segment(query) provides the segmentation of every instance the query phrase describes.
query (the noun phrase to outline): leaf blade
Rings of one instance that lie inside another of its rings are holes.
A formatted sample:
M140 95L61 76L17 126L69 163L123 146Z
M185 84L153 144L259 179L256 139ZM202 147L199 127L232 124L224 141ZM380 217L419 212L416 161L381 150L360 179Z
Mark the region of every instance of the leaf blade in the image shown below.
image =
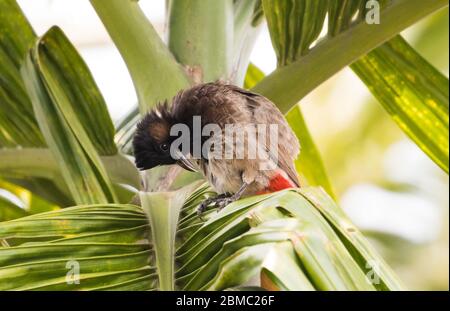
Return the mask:
M40 131L32 110L32 106L29 98L26 92L20 73L20 68L25 58L28 49L32 46L35 41L36 37L33 30L15 0L2 0L0 3L0 147L11 147L19 145L26 147L33 147L44 146L45 142Z
M353 70L361 79L399 126L433 161L447 173L449 172L449 137L448 133L449 127L449 92L448 79L439 72L416 52L400 35L391 40L370 53L351 66Z
M155 282L151 247L149 243L146 217L139 207L130 205L107 204L109 205L80 206L34 215L0 224L0 240L14 242L7 246L0 247L0 287L4 290L144 290L154 288ZM69 283L68 274L74 263L79 264L79 283ZM46 232L47 227L47 240L41 240ZM22 239L18 239L21 234Z
M41 58L46 40L40 40L30 52L21 71L26 87L31 97L36 117L39 121L39 125L56 159L61 167L61 172L76 203L84 204L116 202L117 199L108 176L90 139L87 135L66 95L64 88L53 82L55 78L44 69L46 65ZM54 35L63 36L58 30L47 33L44 39Z

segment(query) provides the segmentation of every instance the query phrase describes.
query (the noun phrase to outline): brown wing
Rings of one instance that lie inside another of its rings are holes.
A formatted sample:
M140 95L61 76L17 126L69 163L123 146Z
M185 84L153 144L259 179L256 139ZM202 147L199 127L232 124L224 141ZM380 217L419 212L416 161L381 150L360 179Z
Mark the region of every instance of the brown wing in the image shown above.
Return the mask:
M275 105L268 99L260 95L233 85L229 85L219 82L198 85L190 89L180 92L173 100L172 109L172 113L176 120L183 123L188 124L193 115L201 115L203 124L213 123L221 125L235 123L278 124L279 128L278 147L278 157L272 156L282 170L286 172L290 179L299 186L299 180L294 165L294 161L298 156L300 149L299 143L296 137L287 123L283 115ZM266 146L267 151L270 153L268 146Z
M300 151L300 146L298 140L280 110L268 99L260 95L240 88L235 86L230 86L234 91L243 95L247 100L247 104L250 110L252 110L255 123L278 124L279 137L278 140L278 157L272 156L272 158L278 162L278 166L282 169L297 186L300 186L298 175L295 169L294 162ZM270 153L268 146L267 149Z

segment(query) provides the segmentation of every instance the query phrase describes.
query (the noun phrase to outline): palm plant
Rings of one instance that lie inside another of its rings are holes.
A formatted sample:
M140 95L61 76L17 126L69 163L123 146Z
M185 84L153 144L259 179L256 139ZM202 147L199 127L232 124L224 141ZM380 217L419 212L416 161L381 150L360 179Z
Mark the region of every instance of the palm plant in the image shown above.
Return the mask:
M55 26L38 39L14 0L0 0L0 188L27 197L26 209L0 195L0 220L8 220L0 224L0 290L210 290L241 289L251 285L273 290L399 290L403 288L396 276L337 205L332 187L298 104L302 98L345 66L352 68L405 133L438 165L448 174L448 80L420 56L398 33L422 18L448 5L448 0L385 0L381 1L293 0L167 0L167 43L163 42L134 0L90 1L126 63L138 95L138 107L129 107L130 113L114 126L104 100L83 60L61 30ZM138 117L160 101L171 98L176 92L193 84L224 79L251 89L271 99L284 113L302 144L302 152L295 165L306 187L242 199L218 213L210 208L201 219L194 212L199 203L213 193L195 174L180 171L175 167L159 167L140 175L133 164L130 143ZM279 68L266 77L248 59L264 18L268 24ZM367 14L377 14L378 5L380 9L380 24L368 24Z

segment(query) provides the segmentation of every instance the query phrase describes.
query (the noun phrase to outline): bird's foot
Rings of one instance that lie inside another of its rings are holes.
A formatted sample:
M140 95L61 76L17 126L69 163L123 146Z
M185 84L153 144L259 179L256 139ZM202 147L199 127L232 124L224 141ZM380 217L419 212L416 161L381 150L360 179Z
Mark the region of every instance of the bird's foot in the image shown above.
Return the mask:
M225 197L220 199L216 201L215 202L215 206L219 212L221 210L229 204L237 200L233 197L235 196L231 196L229 197Z
M202 215L205 210L206 210L208 206L212 205L214 207L218 209L218 211L219 211L229 204L235 201L236 200L233 195L232 195L228 193L224 193L219 195L215 197L209 198L202 202L199 207L198 206L197 213L198 215Z

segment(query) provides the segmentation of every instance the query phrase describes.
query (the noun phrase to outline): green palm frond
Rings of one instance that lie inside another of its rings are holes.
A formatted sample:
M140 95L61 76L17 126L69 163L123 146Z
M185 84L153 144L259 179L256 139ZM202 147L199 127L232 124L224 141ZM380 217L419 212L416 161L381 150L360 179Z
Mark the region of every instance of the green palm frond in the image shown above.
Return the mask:
M398 290L402 287L385 263L369 246L361 234L340 211L323 191L317 189L289 190L242 200L231 205L219 213L210 209L202 219L196 215L197 204L211 193L207 186L191 187L174 192L149 194L142 193L141 198L145 212L139 207L131 205L101 205L81 206L36 215L3 223L0 227L0 238L3 242L0 251L0 289L68 290L169 289L198 290L221 290L247 284L251 280L258 279L258 286L274 289L295 290ZM77 261L81 272L79 284L67 284L65 264L70 261ZM366 266L367 262L376 263L376 266Z
M103 152L116 152L111 133L112 125L104 103L95 91L96 87L92 78L76 52L58 28L51 28L36 44L27 57L22 73L25 84L32 100L34 110L44 136L54 156L63 166L61 172L75 201L77 204L112 203L116 202L117 198L105 169L101 161L97 150L101 148ZM82 79L86 87L91 89L87 96L82 97L82 90L76 87ZM100 136L102 132L111 134L109 138L105 135L106 140ZM102 128L102 122L111 127ZM75 114L75 107L80 112Z
M21 78L20 69L22 63L29 48L34 44L36 37L31 27L15 1L0 1L0 28L1 30L0 41L0 147L14 147L18 145L26 147L41 147L46 145L33 112L32 105Z
M397 36L352 65L353 69L399 126L428 156L448 174L449 161L449 83L447 78L431 65L412 48L401 36Z

